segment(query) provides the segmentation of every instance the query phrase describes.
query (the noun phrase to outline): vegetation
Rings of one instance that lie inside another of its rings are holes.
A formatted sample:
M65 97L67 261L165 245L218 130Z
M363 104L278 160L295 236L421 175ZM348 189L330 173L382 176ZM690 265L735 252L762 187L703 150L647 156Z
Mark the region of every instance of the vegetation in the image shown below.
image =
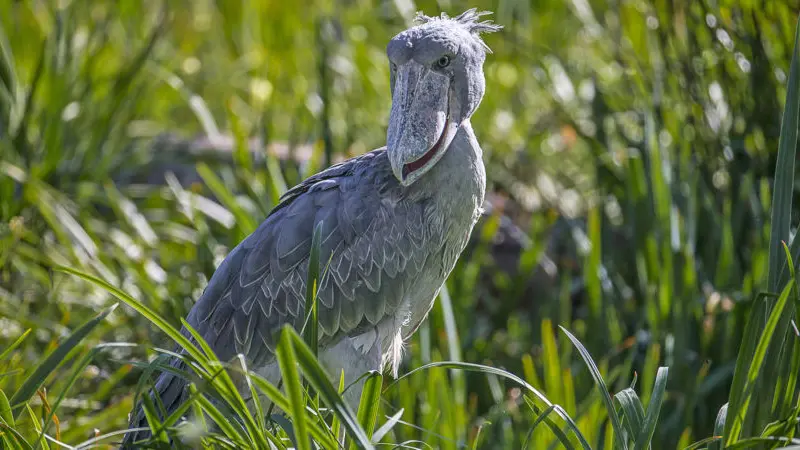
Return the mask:
M795 173L800 111L800 66L797 0L621 0L474 0L468 6L493 10L504 32L488 36L487 96L472 121L485 152L492 206L426 322L413 340L399 380L369 373L359 411L350 411L315 363L313 333L285 330L278 352L284 383L279 388L248 372L244 363L225 368L205 349L190 346L175 330L227 251L255 228L286 188L329 163L383 145L390 98L384 44L411 21L416 10L457 13L468 7L460 1L316 0L311 8L284 1L0 1L0 448L107 448L120 440L135 398L161 361L152 357L184 345L197 392L179 413L194 412L192 422L178 423L178 413L159 424L155 404L147 404L155 446L184 443L188 447L334 449L344 433L351 447L568 449L800 448L800 347L797 320L800 304L795 262L800 261ZM248 408L230 380L242 375L286 414L259 403Z

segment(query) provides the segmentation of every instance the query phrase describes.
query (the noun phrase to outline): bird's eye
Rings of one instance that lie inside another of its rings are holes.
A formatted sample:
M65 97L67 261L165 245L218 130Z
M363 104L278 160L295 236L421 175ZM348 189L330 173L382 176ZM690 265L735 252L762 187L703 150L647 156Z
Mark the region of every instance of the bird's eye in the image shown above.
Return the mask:
M390 68L392 71L396 71L397 70L397 66L396 63L392 62L390 64Z
M436 65L437 68L442 69L448 67L451 61L449 56L445 55L443 56L437 60Z

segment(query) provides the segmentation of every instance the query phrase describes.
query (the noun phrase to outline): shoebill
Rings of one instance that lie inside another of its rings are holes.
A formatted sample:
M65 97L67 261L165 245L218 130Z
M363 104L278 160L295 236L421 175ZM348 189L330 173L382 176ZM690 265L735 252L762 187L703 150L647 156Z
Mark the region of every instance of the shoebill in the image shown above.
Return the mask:
M392 99L386 146L340 163L312 176L290 189L257 229L229 253L188 315L187 322L201 334L221 361L228 361L242 354L251 368L277 384L280 374L274 355L280 329L287 323L299 330L304 322L306 282L314 228L321 223L320 261L330 261L318 284L319 358L335 383L343 370L346 384L368 371L390 369L396 377L404 344L428 314L439 291L459 257L481 212L485 190L485 173L481 149L470 122L485 93L483 66L488 49L479 35L501 28L480 18L487 13L471 9L454 18L417 15L416 25L396 35L387 45ZM157 380L154 388L168 412L173 410L188 397L186 380L165 371ZM360 391L357 386L346 393L346 399L356 408ZM132 426L147 426L141 408L133 414ZM150 433L127 434L126 443Z

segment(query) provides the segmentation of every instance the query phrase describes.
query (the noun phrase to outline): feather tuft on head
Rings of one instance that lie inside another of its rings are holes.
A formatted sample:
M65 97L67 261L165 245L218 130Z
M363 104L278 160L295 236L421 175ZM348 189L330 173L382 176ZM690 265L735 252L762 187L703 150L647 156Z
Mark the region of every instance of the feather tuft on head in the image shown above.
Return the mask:
M428 16L421 12L417 12L414 22L421 25L437 21L452 21L465 28L477 39L487 52L491 53L490 49L479 36L484 33L492 33L500 30L504 27L489 20L479 21L482 16L491 15L491 11L478 11L477 8L472 8L453 18L449 17L448 13L442 12L439 17L433 16Z

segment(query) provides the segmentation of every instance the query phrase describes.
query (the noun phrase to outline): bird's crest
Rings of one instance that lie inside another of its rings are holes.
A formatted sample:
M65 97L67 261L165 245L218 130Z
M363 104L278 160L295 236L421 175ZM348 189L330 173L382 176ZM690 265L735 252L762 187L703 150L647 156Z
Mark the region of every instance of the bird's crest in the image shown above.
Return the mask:
M489 54L492 50L484 43L480 36L483 33L492 33L501 30L503 26L496 24L490 20L479 21L482 16L493 14L489 11L478 11L475 7L468 10L453 18L449 17L447 13L443 12L438 16L428 16L421 12L417 12L414 22L421 25L439 21L452 21L467 29L480 43Z

